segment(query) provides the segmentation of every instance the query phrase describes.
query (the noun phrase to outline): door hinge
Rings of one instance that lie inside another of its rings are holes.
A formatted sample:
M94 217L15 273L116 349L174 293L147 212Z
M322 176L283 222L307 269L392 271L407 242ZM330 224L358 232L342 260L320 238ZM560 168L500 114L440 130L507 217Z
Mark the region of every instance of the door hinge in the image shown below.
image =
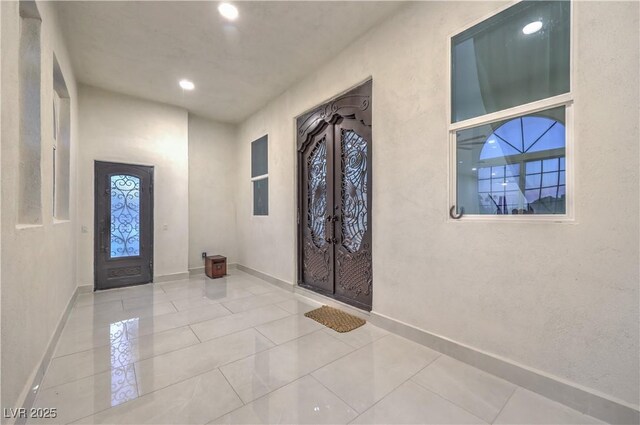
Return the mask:
M153 268L153 260L150 260L149 263L149 269L152 270Z
M297 224L300 224L300 208L298 208L297 211Z

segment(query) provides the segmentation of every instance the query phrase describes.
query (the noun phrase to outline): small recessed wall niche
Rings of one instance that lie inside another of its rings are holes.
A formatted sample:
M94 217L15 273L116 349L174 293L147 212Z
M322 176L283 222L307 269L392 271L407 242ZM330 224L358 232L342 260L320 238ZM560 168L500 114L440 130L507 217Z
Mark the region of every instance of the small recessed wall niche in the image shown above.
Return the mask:
M29 1L21 0L19 4L20 20L19 71L19 167L18 190L18 223L28 225L38 224L42 223L41 202L41 58L41 19L35 1Z
M69 220L70 166L70 98L63 74L55 54L54 53L53 58L53 146L52 150L53 166L52 172L53 174L53 217L60 220Z

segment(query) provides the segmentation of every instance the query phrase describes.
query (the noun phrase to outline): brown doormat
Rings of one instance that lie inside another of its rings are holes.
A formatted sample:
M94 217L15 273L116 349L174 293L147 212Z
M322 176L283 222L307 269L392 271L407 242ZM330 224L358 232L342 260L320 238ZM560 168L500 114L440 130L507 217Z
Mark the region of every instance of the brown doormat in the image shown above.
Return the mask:
M365 324L367 322L362 319L335 308L334 308L325 305L317 309L305 313L305 316L314 320L338 332L343 333L351 331Z

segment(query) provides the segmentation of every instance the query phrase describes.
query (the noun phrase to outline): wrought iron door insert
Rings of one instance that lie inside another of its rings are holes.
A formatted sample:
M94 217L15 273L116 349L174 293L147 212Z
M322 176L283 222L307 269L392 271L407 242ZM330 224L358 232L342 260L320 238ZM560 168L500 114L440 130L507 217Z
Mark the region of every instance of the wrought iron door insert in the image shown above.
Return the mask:
M153 167L103 162L95 161L95 214L94 269L95 289L107 289L151 282L153 278L153 195L152 191L153 175Z
M320 106L297 119L298 179L299 200L298 215L298 227L299 285L340 300L363 309L371 310L372 292L371 211L371 89L373 84L369 81L326 104Z

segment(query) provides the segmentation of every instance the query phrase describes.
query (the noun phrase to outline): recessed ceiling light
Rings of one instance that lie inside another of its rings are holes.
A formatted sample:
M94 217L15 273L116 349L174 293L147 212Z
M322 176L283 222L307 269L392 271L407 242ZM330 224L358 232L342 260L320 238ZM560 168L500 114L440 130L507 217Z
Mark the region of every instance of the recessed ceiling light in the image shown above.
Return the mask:
M191 81L184 79L182 80L180 80L179 83L180 87L185 90L193 90L195 87L194 83Z
M218 6L218 10L221 15L225 18L232 21L236 19L237 19L238 15L239 15L238 10L235 6L229 3L222 3Z
M528 24L523 27L522 32L527 35L533 34L541 29L543 25L541 21L535 21Z

